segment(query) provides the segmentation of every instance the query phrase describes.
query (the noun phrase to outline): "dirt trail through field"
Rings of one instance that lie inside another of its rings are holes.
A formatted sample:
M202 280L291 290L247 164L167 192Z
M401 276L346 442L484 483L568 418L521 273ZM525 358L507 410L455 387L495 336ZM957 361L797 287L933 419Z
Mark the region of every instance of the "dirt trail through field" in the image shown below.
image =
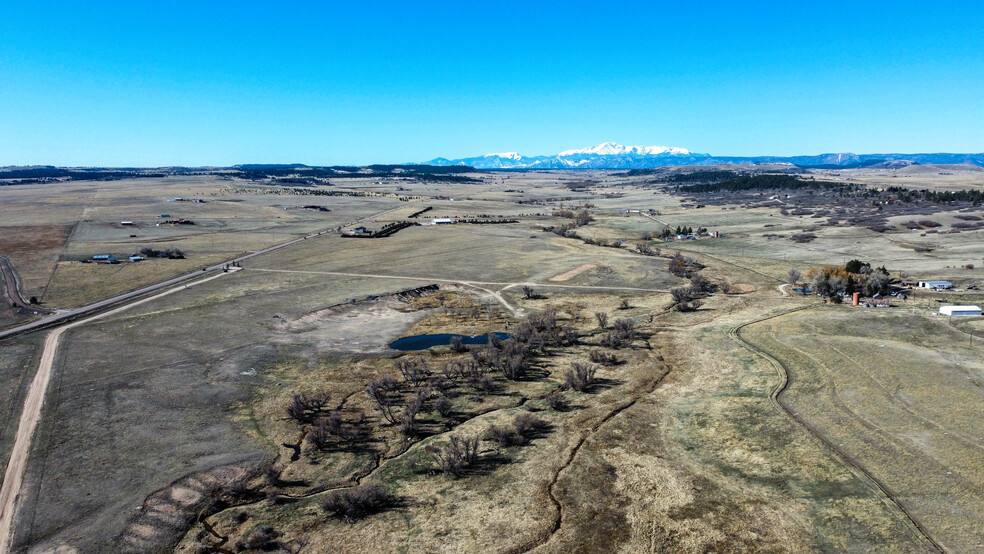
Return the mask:
M28 391L11 454L0 490L0 554L5 554L10 551L12 536L12 525L18 496L26 467L26 463L34 431L39 420L46 393L51 376L55 355L61 335L72 328L114 315L123 311L225 275L227 273L217 273L200 280L172 288L160 293L91 317L77 321L51 331L46 338L38 369Z
M19 285L12 267L6 257L0 257L0 275L2 275L3 285L3 297L22 308L45 314L53 313L53 310L42 308L36 305L31 305L28 301L24 299L19 289Z
M862 466L860 461L848 454L820 433L801 417L784 404L780 397L788 385L788 370L781 362L763 350L744 340L741 336L741 331L746 327L808 308L808 306L802 306L779 314L754 320L733 328L730 333L732 339L750 352L763 358L773 366L779 377L779 382L770 394L770 401L777 410L804 430L825 450L846 467L861 481L867 485L898 518L905 523L914 536L924 539L938 552L952 552L933 538L923 524L902 506L899 501L883 483Z

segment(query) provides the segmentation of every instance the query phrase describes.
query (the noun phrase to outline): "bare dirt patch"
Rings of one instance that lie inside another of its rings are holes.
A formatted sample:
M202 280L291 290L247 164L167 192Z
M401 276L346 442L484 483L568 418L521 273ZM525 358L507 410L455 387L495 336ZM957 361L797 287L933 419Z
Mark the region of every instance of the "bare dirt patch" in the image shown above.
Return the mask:
M597 267L595 264L584 264L568 271L557 275L549 279L550 281L561 282L568 281L584 272L588 271Z
M320 350L330 350L344 352L389 352L388 343L411 325L428 314L429 310L407 311L408 304L397 298L387 297L334 306L313 312L296 319L289 320L277 315L271 316L271 328L278 332L270 340L276 343L302 343L311 345Z

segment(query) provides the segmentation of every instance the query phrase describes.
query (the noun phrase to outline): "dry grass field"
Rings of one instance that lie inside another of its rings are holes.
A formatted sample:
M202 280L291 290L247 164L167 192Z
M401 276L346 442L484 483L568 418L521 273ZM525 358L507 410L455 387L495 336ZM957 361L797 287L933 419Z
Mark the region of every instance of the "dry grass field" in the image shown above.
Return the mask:
M346 238L331 232L243 262L243 269L65 333L29 461L12 544L23 551L226 552L246 551L515 552L920 552L934 549L924 534L955 552L980 549L980 408L984 368L969 332L984 334L984 323L931 317L942 300L972 303L984 299L978 292L917 293L898 307L882 310L823 305L819 298L777 291L788 270L859 258L909 279L951 278L960 289L982 280L981 231L952 227L961 221L948 206L933 207L940 229L881 233L850 225L817 226L816 218L781 213L781 207L711 204L695 210L684 197L616 171L475 174L482 182L445 184L405 179L345 178L304 190L343 191L354 196L318 196L288 187L205 176L0 188L0 254L9 256L28 290L55 308L83 305L241 254L393 209L361 224L375 230L431 206L413 226L381 239ZM515 375L484 346L399 352L387 347L397 337L436 333L521 335L546 312L556 318L526 349L522 374ZM0 344L1 397L13 422L40 344L37 336ZM677 252L707 267L699 272L718 286L694 312L676 311L670 290L690 282L668 271ZM322 506L327 499L374 484L391 495L377 513L338 518ZM143 246L181 248L187 259L104 265L77 263L95 253L126 255ZM720 231L723 237L681 241L644 240L667 224ZM476 439L473 460L454 471L439 463L453 437ZM586 206L594 219L571 238L544 230L570 222L551 213ZM394 385L376 383L392 402L392 423L365 389L383 376L395 376ZM806 424L783 413L770 396L781 380L771 358L787 369L790 383L779 399ZM574 362L595 368L593 384L563 389ZM432 217L517 219L516 223L428 225ZM296 393L328 399L294 418L286 411ZM156 226L162 213L195 220L195 226ZM613 344L616 322L634 327L629 341ZM401 373L421 360L429 371L424 377ZM407 429L406 408L419 396L419 412ZM8 452L13 423L0 433L0 448ZM794 242L789 235L813 231L813 241ZM959 182L972 186L979 173L967 172ZM302 209L305 204L325 205L330 212ZM619 249L590 243L624 241ZM900 515L900 505L925 531ZM837 444L854 465L827 446ZM644 256L636 244L660 250ZM177 196L206 202L167 202Z
M978 415L984 410L984 365L981 360L981 345L971 345L970 335L950 325L944 317L915 316L906 310L815 309L778 318L749 327L743 336L775 357L790 371L790 385L784 396L785 403L890 489L902 506L929 529L939 542L956 553L984 549L984 534L977 523L982 519L984 468L980 462L984 441Z

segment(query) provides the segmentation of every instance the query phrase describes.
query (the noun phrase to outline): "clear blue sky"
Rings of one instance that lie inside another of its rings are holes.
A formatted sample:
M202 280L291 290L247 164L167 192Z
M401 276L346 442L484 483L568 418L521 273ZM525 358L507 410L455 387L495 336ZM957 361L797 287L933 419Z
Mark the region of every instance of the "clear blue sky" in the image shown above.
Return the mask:
M720 155L788 155L830 152L984 152L984 2L962 2L648 2L466 3L460 2L196 2L5 2L0 13L0 165L27 164L142 166L290 162L333 164L422 161L438 156L459 157L514 150L531 156L612 141L633 145L667 145Z

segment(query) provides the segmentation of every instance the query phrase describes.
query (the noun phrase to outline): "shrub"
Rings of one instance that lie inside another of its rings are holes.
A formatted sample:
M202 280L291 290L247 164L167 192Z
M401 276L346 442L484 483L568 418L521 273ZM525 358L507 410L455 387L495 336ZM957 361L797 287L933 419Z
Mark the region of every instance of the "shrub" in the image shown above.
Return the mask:
M546 404L552 409L559 411L563 411L567 409L568 405L562 391L558 390L553 390L544 397Z
M596 312L595 317L598 322L600 328L604 330L607 326L608 321L608 317L607 313L601 312Z
M528 439L547 428L548 424L541 418L529 412L522 412L516 416L513 422L513 426L516 432L525 439Z
M442 396L434 402L434 410L443 417L446 418L452 413L453 406L451 401L445 396Z
M580 362L572 362L570 368L564 373L564 389L572 389L579 392L583 392L590 388L595 382L595 378L596 368L592 365Z
M274 550L278 550L282 547L277 539L280 535L274 528L268 525L263 525L258 528L248 535L244 540L237 544L238 549L243 550L261 550L265 551Z
M467 346L465 345L461 336L454 336L451 338L450 345L452 351L459 353L467 351Z
M449 442L443 445L431 444L424 448L434 461L441 472L458 476L462 475L465 468L475 463L478 457L479 436L464 437L453 433L449 438Z
M705 294L713 292L714 287L706 277L698 273L694 273L690 278L692 291L696 294Z
M682 312L692 312L697 310L703 305L702 300L696 299L686 302L679 303L674 306L677 311Z
M488 428L488 438L497 443L501 448L506 448L519 445L523 443L523 439L513 427L492 425Z
M372 514L384 511L397 503L396 497L387 491L383 485L376 483L357 485L349 489L334 491L328 494L322 504L322 508L331 515L342 518L352 522Z
M592 362L608 366L613 366L619 363L617 356L613 353L609 353L598 350L592 350L590 354L590 358Z

